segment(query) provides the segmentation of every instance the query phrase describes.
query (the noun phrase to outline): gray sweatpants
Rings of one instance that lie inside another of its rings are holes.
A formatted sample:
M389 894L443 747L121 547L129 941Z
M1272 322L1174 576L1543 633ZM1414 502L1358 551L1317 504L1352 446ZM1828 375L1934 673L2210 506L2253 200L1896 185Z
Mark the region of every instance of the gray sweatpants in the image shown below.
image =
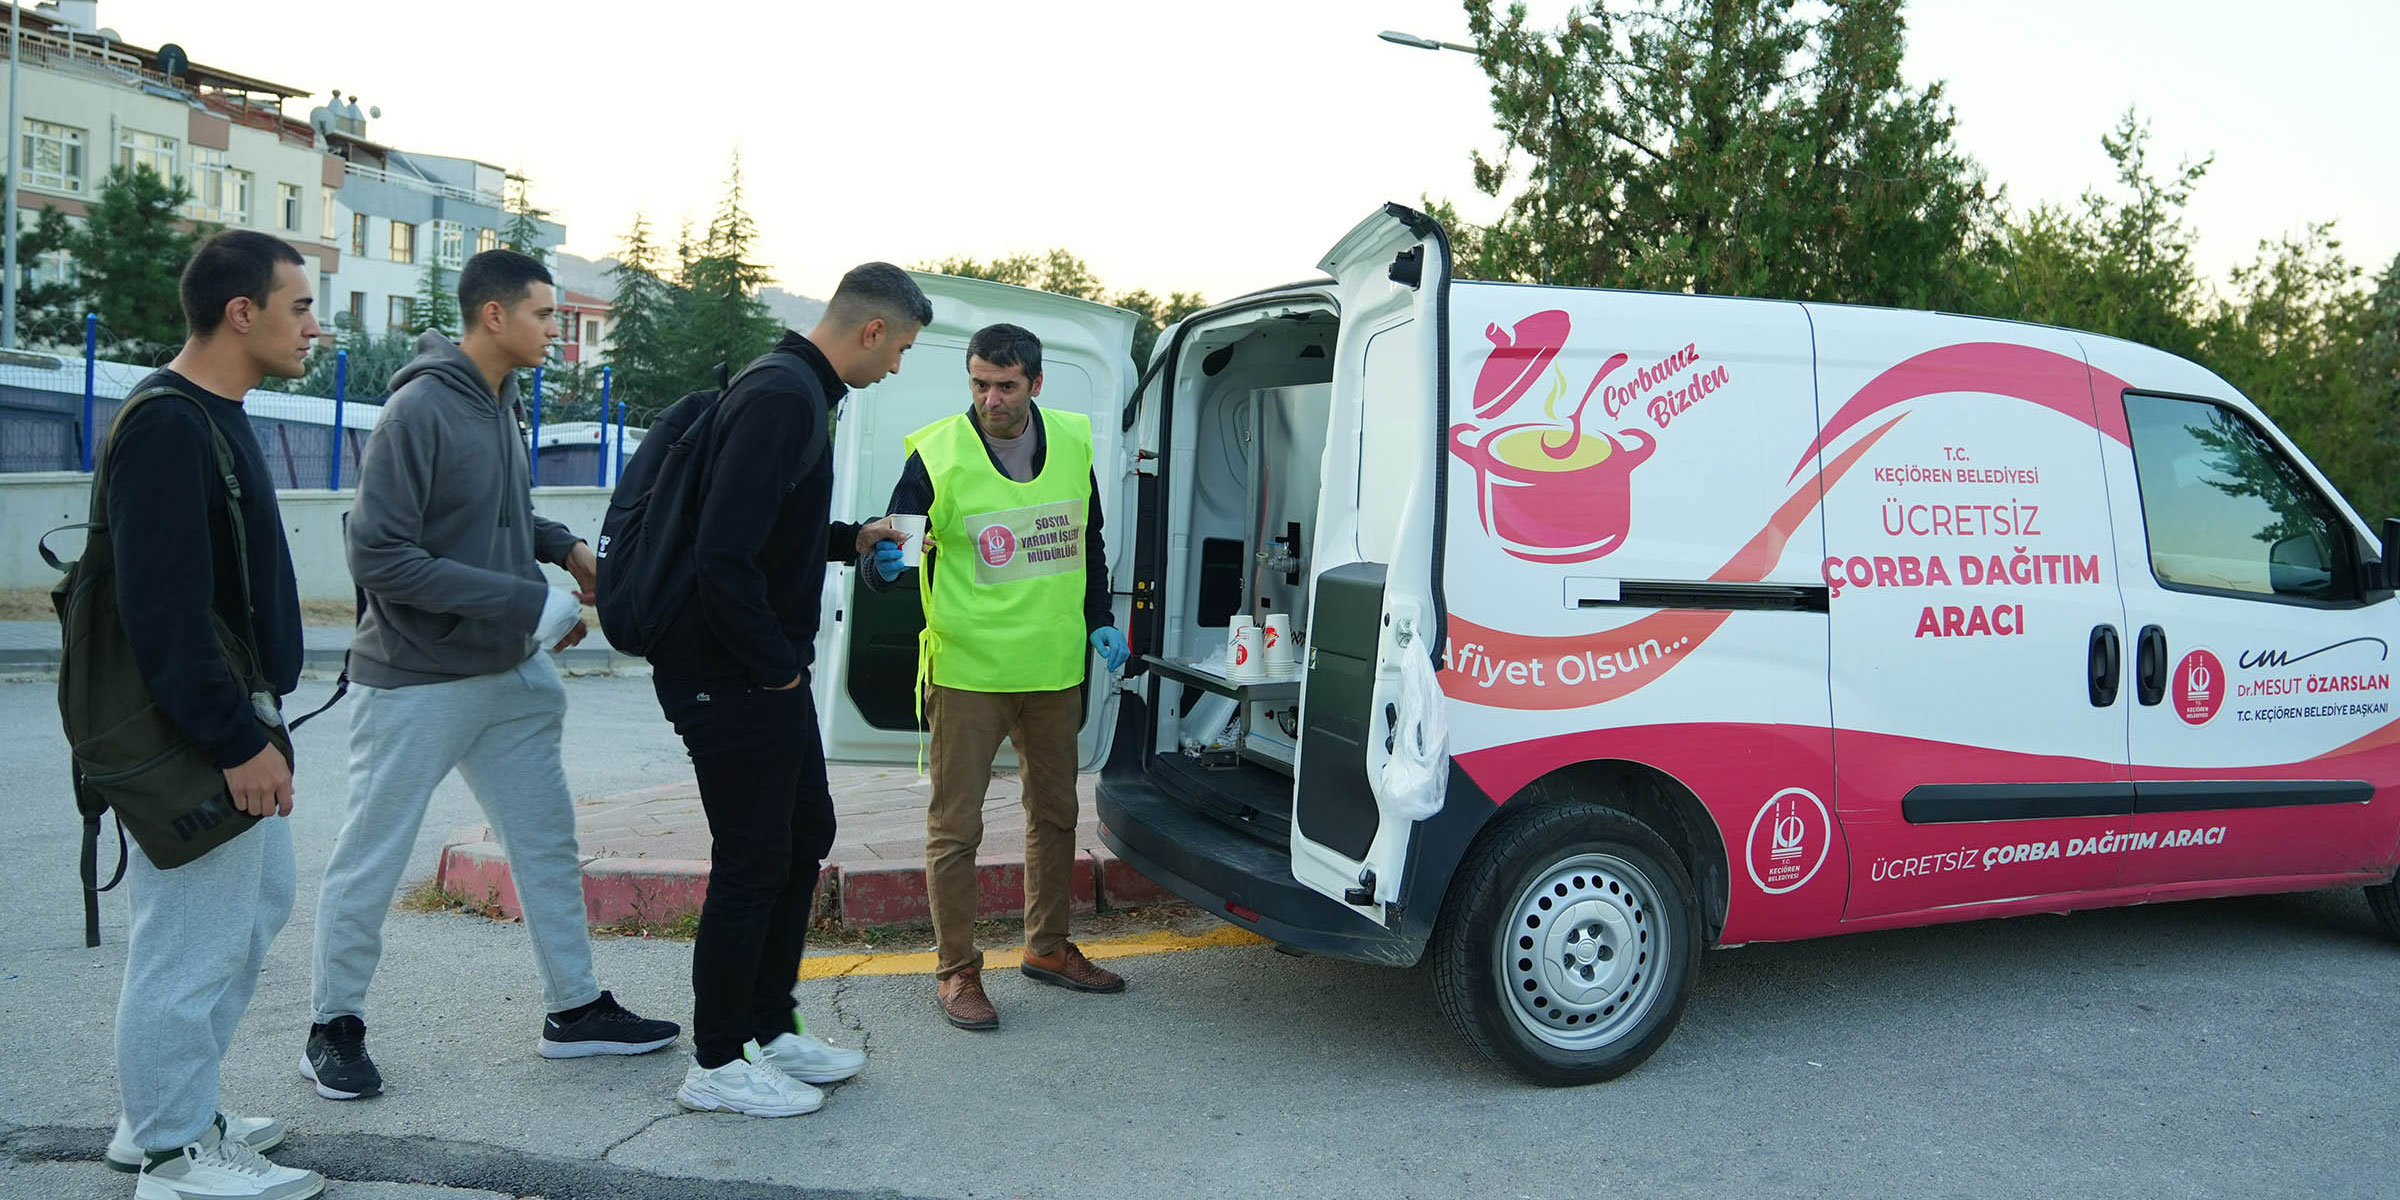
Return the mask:
M463 773L505 852L534 949L546 1012L583 1006L600 997L588 940L573 804L561 761L561 731L566 702L565 688L548 653L537 653L515 669L463 680L391 689L362 688L352 707L349 812L328 862L317 912L314 946L313 1020L322 1023L344 1015L364 1016L366 993L381 955L383 926L434 790L454 768Z
M290 821L271 817L198 859L172 870L159 870L134 846L125 879L130 909L129 948L115 1027L120 1101L136 1145L147 1150L171 1150L197 1141L220 1109L220 1066L261 976L268 950L290 915L296 886Z

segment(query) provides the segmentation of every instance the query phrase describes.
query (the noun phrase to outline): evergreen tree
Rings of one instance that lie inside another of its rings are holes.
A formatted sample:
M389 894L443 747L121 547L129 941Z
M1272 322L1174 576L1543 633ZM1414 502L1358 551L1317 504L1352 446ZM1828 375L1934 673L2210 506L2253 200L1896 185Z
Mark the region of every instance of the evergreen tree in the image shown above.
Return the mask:
M609 273L614 286L610 359L613 396L626 404L630 424L642 425L689 388L679 369L677 341L681 329L682 306L678 288L661 276L661 250L652 239L647 220L639 215L622 243Z
M103 355L145 363L161 363L181 345L186 333L179 292L180 273L198 239L177 227L181 208L191 196L183 181L163 179L147 167L130 169L120 166L110 170L70 247L77 264L78 285L88 307L100 316Z
M1477 189L1508 202L1499 221L1462 239L1461 274L1568 284L1954 308L1971 289L1970 261L1963 253L1989 211L1981 172L1951 141L1953 118L1937 86L1912 90L1901 77L1902 0L1852 0L1800 7L1787 0L1600 0L1578 5L1555 33L1531 27L1523 5L1467 0L1467 13L1506 148L1497 158L1474 157Z
M511 174L507 179L509 190L504 209L508 221L501 238L502 247L526 255L546 264L549 260L550 250L542 244L542 225L550 215L548 211L532 204L529 193L529 181L522 176Z
M71 348L79 352L83 343L85 310L71 266L67 280L36 282L36 273L44 256L61 252L72 254L78 232L72 222L56 207L44 205L31 227L20 232L18 243L17 342L18 346Z
M431 331L438 332L455 341L461 337L463 324L456 291L455 280L436 262L429 261L421 277L420 289L411 303L408 333L413 335Z
M707 386L720 364L730 374L772 347L782 330L780 324L756 294L771 279L764 267L750 260L758 232L746 209L738 154L734 159L723 198L697 249L688 249L678 282L682 295L677 373L692 387Z

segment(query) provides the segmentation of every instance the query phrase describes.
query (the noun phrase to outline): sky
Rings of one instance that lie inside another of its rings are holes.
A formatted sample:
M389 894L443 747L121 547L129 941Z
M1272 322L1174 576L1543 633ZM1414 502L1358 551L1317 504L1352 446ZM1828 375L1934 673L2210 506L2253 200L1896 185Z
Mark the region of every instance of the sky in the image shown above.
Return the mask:
M1096 0L675 3L413 0L405 6L294 0L100 0L99 21L140 46L176 41L198 62L317 92L286 107L297 118L334 87L384 111L368 135L403 149L476 158L529 174L535 200L567 225L567 251L594 258L611 253L639 212L663 230L707 223L737 151L763 260L783 288L822 298L849 265L1069 248L1111 288L1198 291L1214 299L1313 275L1320 255L1385 200L1453 199L1468 219L1489 218L1498 204L1474 191L1469 153L1498 150L1484 78L1470 55L1395 47L1374 36L1386 28L1464 42L1466 19L1456 0ZM2392 125L2392 73L2400 59L2400 5L2383 0L1914 0L1904 69L1914 85L1941 82L1958 118L1956 139L2018 207L2073 198L2110 178L2100 139L2130 105L2150 123L2155 164L2215 156L2190 210L2203 271L2218 281L2266 240L2334 219L2350 260L2378 274L2400 250L2400 140ZM1568 0L1530 0L1531 12L1555 25Z

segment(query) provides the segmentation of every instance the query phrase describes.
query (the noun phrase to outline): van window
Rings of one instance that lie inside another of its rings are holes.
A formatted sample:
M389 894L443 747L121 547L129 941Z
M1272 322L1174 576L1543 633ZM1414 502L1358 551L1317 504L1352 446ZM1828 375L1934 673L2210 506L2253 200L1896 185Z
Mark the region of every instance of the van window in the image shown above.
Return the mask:
M2347 527L2294 463L2243 415L2220 405L2185 399L2129 394L2123 397L2131 435L2153 574L2162 586L2315 601L2355 599L2357 577Z
M1418 359L1421 348L1416 323L1412 319L1374 333L1364 353L1361 399L1359 457L1357 476L1358 554L1366 561L1388 563L1397 539L1402 507L1424 460L1423 385Z

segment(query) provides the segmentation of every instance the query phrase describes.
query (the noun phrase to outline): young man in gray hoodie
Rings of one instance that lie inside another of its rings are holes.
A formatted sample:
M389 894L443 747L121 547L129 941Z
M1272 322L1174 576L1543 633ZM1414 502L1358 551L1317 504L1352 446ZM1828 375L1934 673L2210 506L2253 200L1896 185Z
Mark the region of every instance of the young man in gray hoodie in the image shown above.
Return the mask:
M358 495L347 521L349 568L367 603L351 652L351 673L362 694L353 702L349 812L326 868L314 936L313 1023L301 1068L322 1096L343 1101L380 1093L383 1079L365 1050L364 1001L381 952L382 927L433 791L454 768L463 773L506 850L535 954L547 1016L536 1048L545 1058L647 1053L674 1043L679 1026L631 1014L597 983L590 953L572 801L560 755L565 688L547 650L573 646L585 633L579 612L594 583L594 555L566 526L533 513L514 371L540 364L559 331L553 278L536 259L495 249L470 258L458 280L465 335L458 345L432 331L421 336L418 357L400 372L364 454ZM539 562L557 564L574 576L582 594L546 584Z

